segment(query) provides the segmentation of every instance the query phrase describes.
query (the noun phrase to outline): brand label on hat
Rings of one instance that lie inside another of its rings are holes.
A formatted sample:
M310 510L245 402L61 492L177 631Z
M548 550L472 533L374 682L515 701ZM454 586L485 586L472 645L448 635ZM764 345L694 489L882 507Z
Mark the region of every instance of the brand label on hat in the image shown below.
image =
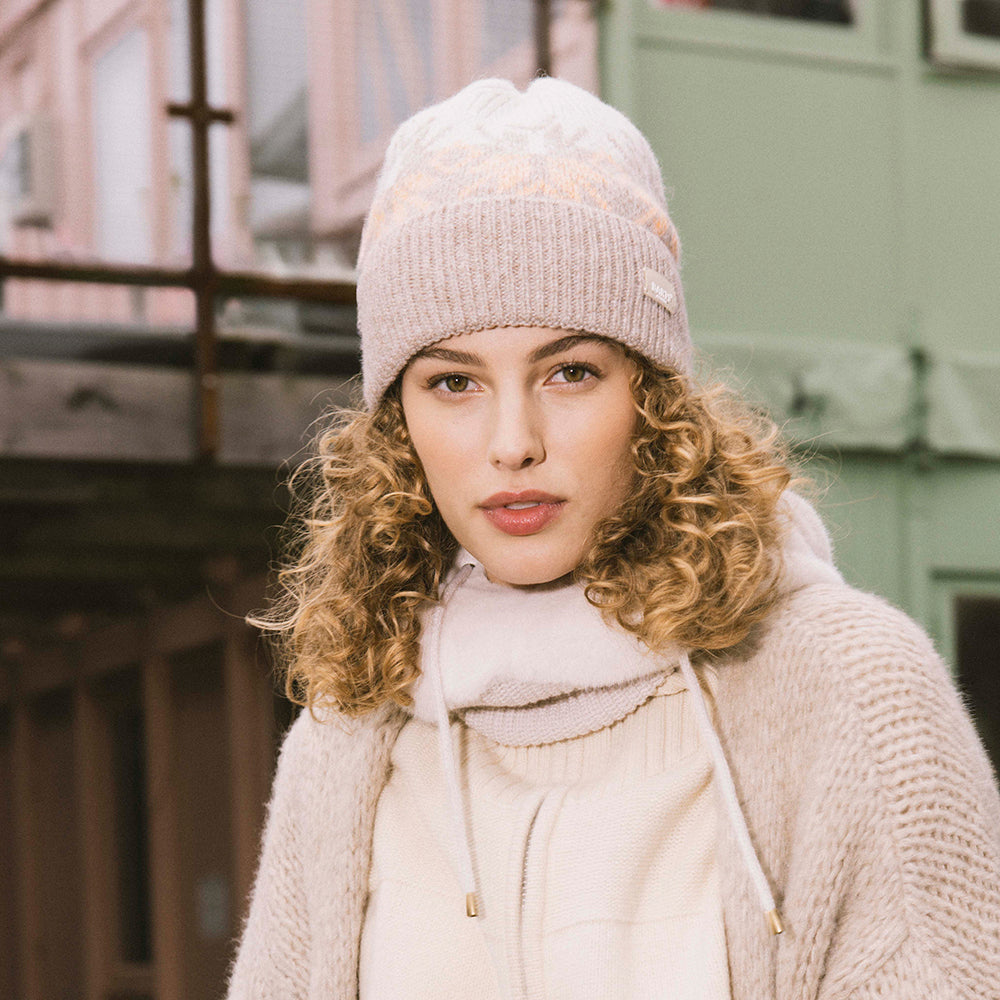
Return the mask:
M668 278L649 268L643 268L643 290L645 295L667 309L668 313L673 314L677 306L677 295L672 282Z

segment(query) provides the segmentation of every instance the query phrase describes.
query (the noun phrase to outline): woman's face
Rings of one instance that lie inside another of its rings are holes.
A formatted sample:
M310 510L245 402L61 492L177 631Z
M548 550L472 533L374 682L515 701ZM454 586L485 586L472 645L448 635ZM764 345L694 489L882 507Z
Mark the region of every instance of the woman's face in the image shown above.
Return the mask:
M458 542L482 563L490 580L520 586L547 583L568 574L580 564L598 522L618 508L633 484L630 444L637 417L630 387L633 365L615 343L552 328L516 327L483 331L447 338L415 355L402 377L402 403L409 432L440 514Z

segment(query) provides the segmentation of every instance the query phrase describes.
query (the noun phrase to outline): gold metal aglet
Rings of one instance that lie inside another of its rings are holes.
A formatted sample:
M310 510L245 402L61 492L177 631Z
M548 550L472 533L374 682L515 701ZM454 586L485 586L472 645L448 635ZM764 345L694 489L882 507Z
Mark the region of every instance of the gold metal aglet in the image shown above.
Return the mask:
M784 929L783 925L777 910L773 909L766 913L766 917L770 928L772 932L775 936L782 934Z
M474 892L471 892L466 894L466 912L468 917L478 917L478 910L476 896Z

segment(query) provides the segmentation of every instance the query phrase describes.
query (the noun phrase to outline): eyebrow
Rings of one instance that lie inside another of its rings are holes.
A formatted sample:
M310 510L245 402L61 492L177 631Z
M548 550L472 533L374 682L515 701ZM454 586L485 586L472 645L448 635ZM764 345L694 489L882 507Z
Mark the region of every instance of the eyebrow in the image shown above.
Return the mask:
M569 334L541 346L531 353L528 359L529 363L535 363L570 349L583 342L604 342L604 338L588 334ZM458 364L473 366L485 366L486 362L481 356L473 353L439 346L432 346L419 351L413 359L428 358Z

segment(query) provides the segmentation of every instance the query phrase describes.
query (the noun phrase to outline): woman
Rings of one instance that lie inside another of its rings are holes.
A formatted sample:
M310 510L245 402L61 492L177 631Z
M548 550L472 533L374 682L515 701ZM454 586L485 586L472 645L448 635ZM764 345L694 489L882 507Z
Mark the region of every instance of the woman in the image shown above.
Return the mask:
M358 295L366 410L345 417L319 440L319 477L298 560L283 573L286 596L267 623L286 638L288 692L306 706L282 747L252 905L229 988L232 998L613 997L737 998L995 997L1000 975L1000 806L990 768L948 675L924 633L898 610L841 582L819 517L788 488L792 477L774 433L721 391L696 388L678 267L679 249L652 150L626 118L562 81L539 79L522 93L504 81L481 81L403 124L391 143L361 244Z

